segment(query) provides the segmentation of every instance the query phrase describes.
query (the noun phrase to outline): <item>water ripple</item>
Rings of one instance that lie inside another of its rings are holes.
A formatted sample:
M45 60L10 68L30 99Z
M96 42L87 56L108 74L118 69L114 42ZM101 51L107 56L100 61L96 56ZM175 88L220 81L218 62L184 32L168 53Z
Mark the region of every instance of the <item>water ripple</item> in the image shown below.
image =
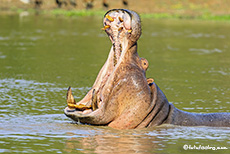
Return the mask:
M190 48L189 51L196 52L199 54L207 54L216 53L220 53L224 51L221 50L216 48L212 49L200 49L194 48Z
M53 113L62 112L62 111L65 106L65 96L67 88L65 87L61 87L55 84L46 82L44 83L36 82L38 81L20 79L16 79L10 78L12 79L1 79L0 82L0 94L1 92L0 101L0 110L4 112L2 112L1 116L5 117L11 116L26 115L24 114L35 115L49 113ZM85 86L84 88L80 87L81 88L73 88L76 89L81 90L85 90Z
M9 40L9 37L4 37L0 36L0 40Z
M2 52L0 52L0 59L4 59L8 56L2 54Z

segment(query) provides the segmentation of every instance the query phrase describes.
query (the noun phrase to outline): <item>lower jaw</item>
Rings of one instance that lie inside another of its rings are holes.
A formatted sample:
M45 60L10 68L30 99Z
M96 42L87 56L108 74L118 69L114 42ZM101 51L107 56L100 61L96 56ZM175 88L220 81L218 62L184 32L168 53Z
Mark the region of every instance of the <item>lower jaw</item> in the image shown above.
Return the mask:
M89 110L80 111L76 109L71 109L73 108L66 107L64 111L64 112L67 116L71 116L71 114L82 115L86 115L92 113L93 111L89 109Z

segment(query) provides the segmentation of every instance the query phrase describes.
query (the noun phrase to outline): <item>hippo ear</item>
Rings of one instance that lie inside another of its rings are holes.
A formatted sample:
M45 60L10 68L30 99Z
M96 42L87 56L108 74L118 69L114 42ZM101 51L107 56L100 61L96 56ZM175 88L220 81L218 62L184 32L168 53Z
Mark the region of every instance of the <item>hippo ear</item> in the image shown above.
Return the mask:
M148 77L147 82L150 88L151 92L151 94L152 102L155 103L157 98L157 85L155 83L153 78L149 78Z
M157 100L157 86L154 81L154 79L150 78L148 79L147 80L147 81L149 85L151 92L152 104L155 104Z
M151 88L151 85L155 84L154 83L154 79L152 78L148 78L147 81L148 84Z

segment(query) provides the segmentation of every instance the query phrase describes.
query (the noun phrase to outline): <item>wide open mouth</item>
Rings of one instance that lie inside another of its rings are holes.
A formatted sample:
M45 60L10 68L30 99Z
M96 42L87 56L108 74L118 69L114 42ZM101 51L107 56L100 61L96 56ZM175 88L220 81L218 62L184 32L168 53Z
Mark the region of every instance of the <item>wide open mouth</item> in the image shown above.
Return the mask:
M93 114L103 107L105 103L101 97L101 92L104 87L106 83L106 82L117 65L121 60L123 56L126 52L128 49L129 42L132 35L136 33L135 30L137 30L136 26L139 26L140 22L139 20L140 20L138 15L134 16L133 12L128 11L130 10L120 9L115 9L107 12L104 17L103 22L103 26L102 30L106 30L105 31L108 35L113 45L112 50L108 59L109 61L109 67L105 72L99 80L97 81L96 86L91 87L94 88L85 96L88 97L87 101L81 101L77 103L75 101L72 94L71 88L68 89L67 96L67 102L68 106L65 110L65 114L70 117L74 114L75 116L80 117L88 116ZM139 32L138 35L140 34Z

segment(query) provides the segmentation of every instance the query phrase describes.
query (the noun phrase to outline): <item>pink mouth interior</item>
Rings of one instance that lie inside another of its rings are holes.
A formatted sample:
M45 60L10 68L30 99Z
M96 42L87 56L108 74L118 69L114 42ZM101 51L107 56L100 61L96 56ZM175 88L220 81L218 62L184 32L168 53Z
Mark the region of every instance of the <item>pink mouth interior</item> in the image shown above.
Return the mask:
M124 53L125 51L127 46L127 42L124 40L126 36L127 35L132 33L131 20L130 14L123 10L114 10L105 15L104 22L103 20L104 25L104 29L105 31L108 35L111 41L113 46L110 55L107 61L108 63L104 65L99 74L92 88L84 98L75 105L84 105L90 107L86 109L80 109L76 107L75 109L69 107L69 111L72 112L77 112L83 114L88 114L93 112L94 111L92 106L95 105L92 97L96 97L96 101L97 109L100 109L103 103L103 100L101 92L120 59L123 51ZM95 89L95 93L93 94L94 89Z

